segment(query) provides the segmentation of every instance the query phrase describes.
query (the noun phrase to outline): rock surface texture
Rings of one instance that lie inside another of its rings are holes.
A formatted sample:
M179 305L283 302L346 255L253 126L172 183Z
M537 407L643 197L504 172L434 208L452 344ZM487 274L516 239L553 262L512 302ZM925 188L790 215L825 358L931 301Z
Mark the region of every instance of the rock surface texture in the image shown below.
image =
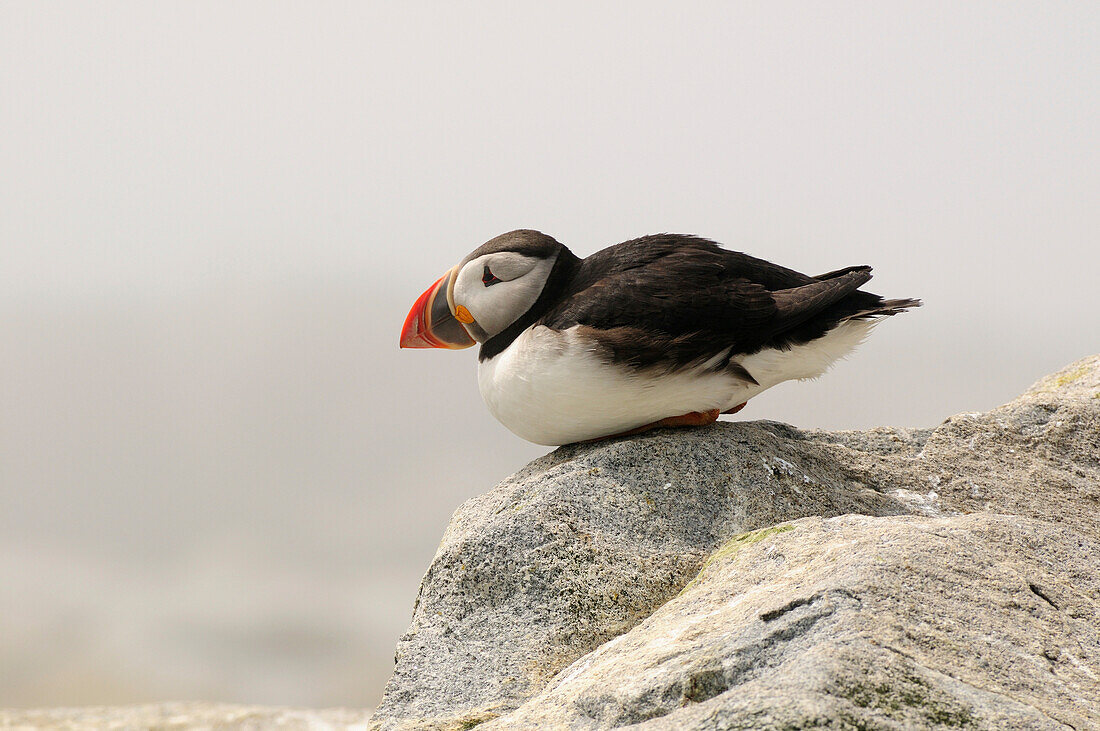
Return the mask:
M362 710L336 709L316 710L243 706L192 701L141 705L36 709L0 709L0 728L24 730L55 729L59 731L139 731L144 730L169 731L264 731L271 729L290 731L325 731L339 729L350 731L366 729L371 713Z
M372 728L496 729L620 727L706 729L1100 728L1100 356L1093 356L1042 380L1013 402L983 414L960 414L927 431L883 428L860 432L801 431L773 422L739 422L560 448L458 509L421 586L410 629L398 644L396 669L372 722Z

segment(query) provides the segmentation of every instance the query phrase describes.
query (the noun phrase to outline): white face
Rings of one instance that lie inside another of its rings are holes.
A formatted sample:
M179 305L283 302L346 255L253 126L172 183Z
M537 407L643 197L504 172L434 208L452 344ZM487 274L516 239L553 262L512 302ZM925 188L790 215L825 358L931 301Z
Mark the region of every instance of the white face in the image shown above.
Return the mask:
M474 319L474 323L465 326L475 341L484 342L504 330L528 310L540 296L557 257L538 258L507 251L482 255L464 264L456 276L453 291L453 306L464 307Z

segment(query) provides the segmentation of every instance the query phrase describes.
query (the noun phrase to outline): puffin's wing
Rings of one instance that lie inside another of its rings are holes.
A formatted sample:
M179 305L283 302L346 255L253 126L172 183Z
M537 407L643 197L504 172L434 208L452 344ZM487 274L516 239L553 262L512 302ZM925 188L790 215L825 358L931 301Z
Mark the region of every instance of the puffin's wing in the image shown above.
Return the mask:
M640 368L651 367L674 368L703 363L712 368L736 367L730 360L739 353L750 353L781 340L784 335L853 293L871 277L869 267L856 267L832 273L828 279L813 278L745 255L724 250L707 241L692 239L660 247L636 247L637 241L610 248L615 257L597 255L583 261L573 289L537 323L560 331L579 326L579 334L596 342L614 361Z
M771 293L777 309L773 324L778 333L800 324L816 314L854 292L872 278L870 266L853 267L850 271L836 273L830 278L801 286Z

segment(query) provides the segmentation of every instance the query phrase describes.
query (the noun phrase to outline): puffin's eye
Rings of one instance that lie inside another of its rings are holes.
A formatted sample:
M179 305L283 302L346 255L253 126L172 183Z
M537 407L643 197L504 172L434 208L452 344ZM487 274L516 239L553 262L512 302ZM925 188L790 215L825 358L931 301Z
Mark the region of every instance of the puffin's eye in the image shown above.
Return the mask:
M484 268L482 280L484 286L488 287L494 284L501 282L502 280L495 276L490 270L489 266L487 264Z

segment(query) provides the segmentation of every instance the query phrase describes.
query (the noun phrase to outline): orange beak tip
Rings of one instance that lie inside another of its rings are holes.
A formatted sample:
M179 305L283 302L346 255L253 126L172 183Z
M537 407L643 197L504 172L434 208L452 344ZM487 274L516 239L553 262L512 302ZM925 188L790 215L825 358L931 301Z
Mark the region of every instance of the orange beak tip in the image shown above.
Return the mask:
M399 343L401 348L431 348L460 349L472 346L474 341L456 320L447 303L446 282L451 272L438 280L422 294L417 299L404 322ZM464 313L469 314L465 308L461 308Z

